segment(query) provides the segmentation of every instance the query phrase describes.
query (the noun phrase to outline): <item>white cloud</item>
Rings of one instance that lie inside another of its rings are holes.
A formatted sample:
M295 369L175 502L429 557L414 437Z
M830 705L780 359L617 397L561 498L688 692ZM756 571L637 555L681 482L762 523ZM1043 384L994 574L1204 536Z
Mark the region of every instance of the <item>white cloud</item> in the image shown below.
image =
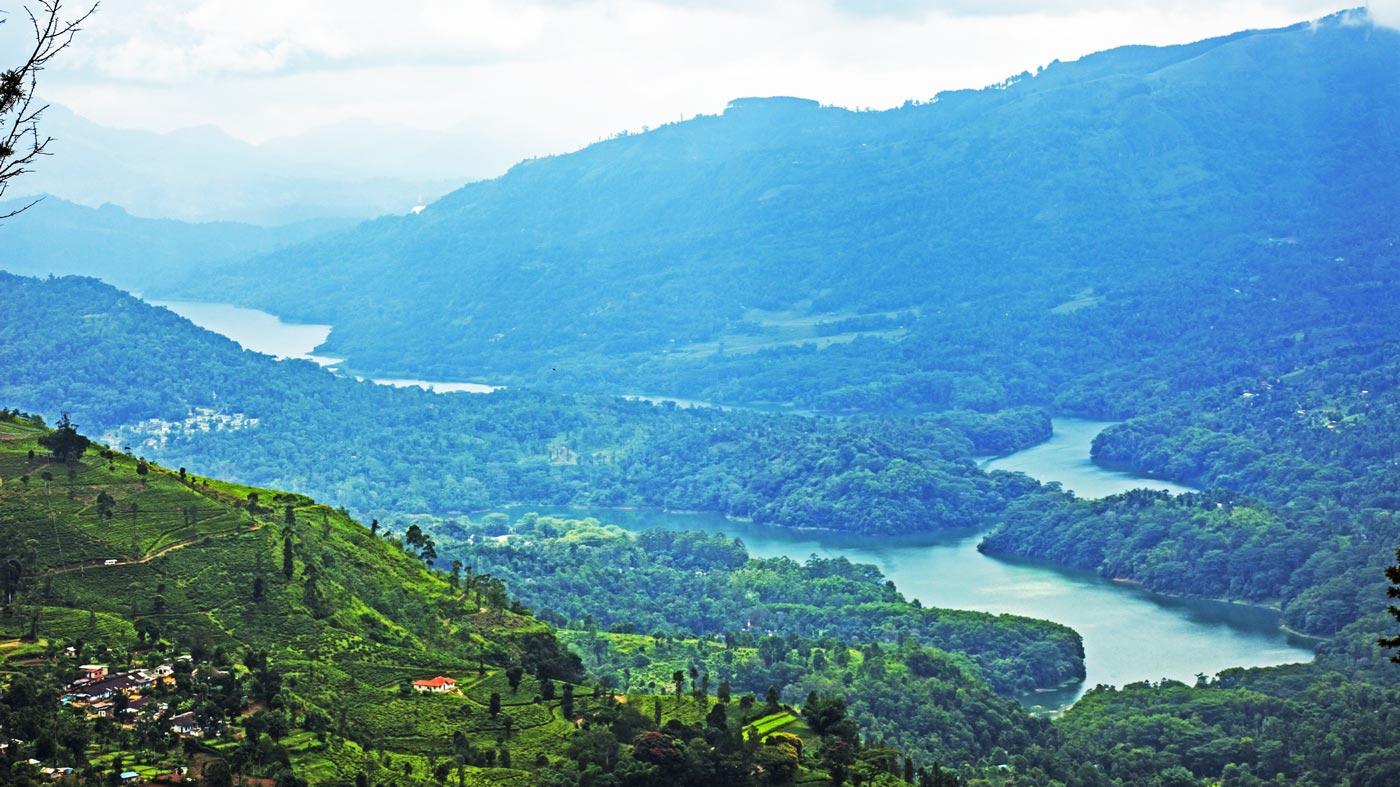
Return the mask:
M1378 25L1395 29L1400 29L1400 0L1369 0L1367 6L1371 19Z
M729 98L748 95L799 95L849 107L889 107L947 89L982 86L1042 64L1128 43L1175 44L1246 28L1278 26L1324 15L1337 6L1316 0L986 0L691 0L400 0L388 6L380 0L130 0L105 4L71 52L45 76L47 95L102 123L162 129L210 123L253 141L357 117L385 118L430 129L466 124L514 144L519 156L570 149L618 131L722 109Z
M498 59L543 43L545 28L555 17L574 13L565 9L552 13L539 6L502 0L402 0L388 13L382 3L365 0L149 0L104 8L89 26L83 46L74 50L70 63L111 79L167 83L190 82L215 76L262 75L309 69L342 67L348 64L435 60L470 62L486 57Z

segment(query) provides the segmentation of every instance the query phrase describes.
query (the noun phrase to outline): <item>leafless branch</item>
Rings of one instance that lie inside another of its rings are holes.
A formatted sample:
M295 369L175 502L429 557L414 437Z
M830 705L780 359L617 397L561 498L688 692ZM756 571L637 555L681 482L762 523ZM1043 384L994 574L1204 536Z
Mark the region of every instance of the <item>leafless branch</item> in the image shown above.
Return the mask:
M33 31L34 45L24 62L12 69L0 72L0 200L4 195L13 179L30 171L31 164L40 156L48 155L47 148L52 138L40 133L39 122L48 105L36 103L34 96L39 74L51 60L70 45L83 24L98 9L96 3L77 16L65 19L63 0L40 0L35 8L26 6L24 10ZM31 207L36 201L0 216L0 220L7 219Z

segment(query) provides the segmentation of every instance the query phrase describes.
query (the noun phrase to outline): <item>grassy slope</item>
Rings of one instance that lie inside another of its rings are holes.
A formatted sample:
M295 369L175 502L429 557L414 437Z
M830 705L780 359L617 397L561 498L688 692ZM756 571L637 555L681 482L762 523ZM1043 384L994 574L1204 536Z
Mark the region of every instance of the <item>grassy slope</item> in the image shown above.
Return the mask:
M346 516L303 497L221 483L204 484L152 465L144 480L136 473L137 460L117 453L109 465L94 449L72 467L51 462L29 429L8 424L0 436L0 543L22 555L43 609L37 630L48 641L71 640L130 646L139 620L173 641L203 640L234 653L247 648L267 649L295 699L335 720L342 711L355 736L417 763L414 772L427 775L431 759L449 756L452 731L461 731L480 748L494 748L505 721L486 712L490 691L500 690L515 729L508 744L517 767L532 764L537 754L559 757L573 725L559 718L558 702L536 703L530 677L513 693L497 665L535 653L560 653L549 628L528 617L501 610L471 610L447 582ZM308 747L297 756L300 769L314 782L344 782L369 765L359 746L336 739ZM437 674L453 675L466 685L465 696L402 697L401 682ZM318 620L303 600L307 560L314 562L331 614ZM284 504L295 507L293 579L281 574ZM28 630L30 613L0 617L0 641L17 637ZM96 499L103 490L117 502L111 519L99 516ZM267 581L263 600L251 598L255 575ZM31 656L34 648L16 644L1 657ZM249 510L247 494L256 491L263 507ZM478 675L478 654L488 663L483 677ZM510 773L478 773L497 781Z

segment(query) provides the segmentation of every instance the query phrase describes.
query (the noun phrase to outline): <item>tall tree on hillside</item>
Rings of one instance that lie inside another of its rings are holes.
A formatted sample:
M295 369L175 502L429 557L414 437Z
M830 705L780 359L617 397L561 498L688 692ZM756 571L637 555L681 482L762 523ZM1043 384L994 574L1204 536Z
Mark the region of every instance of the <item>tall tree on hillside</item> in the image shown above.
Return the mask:
M95 4L76 16L65 14L62 0L40 0L35 7L25 6L23 11L33 31L34 44L20 63L0 73L0 198L4 197L11 180L27 172L38 157L47 154L47 147L53 139L41 133L39 124L47 105L36 103L34 98L38 75L54 57L70 45L83 23L98 8ZM9 218L33 205L32 203L0 215L0 219ZM0 24L12 20L0 18Z
M86 437L77 432L77 425L72 423L67 412L64 412L54 431L38 438L39 444L50 451L55 459L65 463L74 462L80 458L90 445L90 440Z
M1396 549L1396 564L1386 567L1385 574L1390 583L1387 589L1387 595L1393 599L1400 599L1400 549ZM1400 648L1400 635L1381 638L1378 643L1383 647L1392 649ZM1400 606L1391 603L1388 607L1388 612L1399 621L1400 619ZM1400 663L1400 653L1391 655L1391 662Z

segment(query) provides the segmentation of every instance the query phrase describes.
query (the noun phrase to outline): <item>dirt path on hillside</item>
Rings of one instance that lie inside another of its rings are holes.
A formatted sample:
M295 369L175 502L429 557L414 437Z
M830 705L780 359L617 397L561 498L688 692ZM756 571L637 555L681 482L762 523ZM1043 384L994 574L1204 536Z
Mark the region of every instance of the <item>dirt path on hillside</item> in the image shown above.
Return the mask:
M214 538L221 538L253 532L261 529L262 524L256 524L251 527L217 533L205 534L173 543L135 560L120 560L110 563L103 559L76 562L47 569L44 573L57 574L88 568L109 568L144 564L179 549Z

